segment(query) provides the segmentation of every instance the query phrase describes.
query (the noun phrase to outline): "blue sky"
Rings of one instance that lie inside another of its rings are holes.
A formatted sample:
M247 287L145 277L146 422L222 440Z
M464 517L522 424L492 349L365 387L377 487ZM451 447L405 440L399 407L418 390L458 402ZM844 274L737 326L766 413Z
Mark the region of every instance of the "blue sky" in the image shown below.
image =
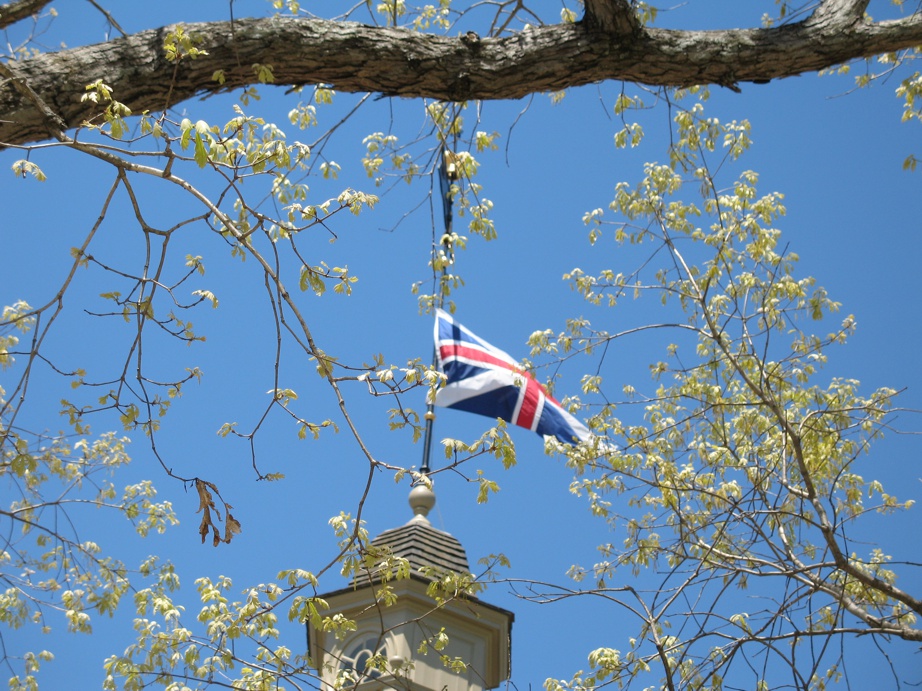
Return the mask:
M327 519L342 510L353 511L364 489L367 465L346 433L300 442L290 421L273 415L257 439L260 470L287 475L280 484L256 483L246 443L214 434L228 420L252 427L268 402L275 337L263 312L267 304L257 267L234 262L213 235L193 229L181 236L173 255L201 254L208 272L191 287L212 289L222 302L218 310L200 306L192 319L209 340L192 348L169 346L150 355L154 367L165 374L195 363L205 372L202 385L190 387L164 423L158 442L162 455L182 473L218 480L244 529L231 545L199 545L195 494L165 476L140 435L132 445L133 465L118 482L152 478L183 521L166 535L140 542L92 511L81 517L87 535L130 562L154 552L177 563L191 607L195 576L226 574L240 587L273 580L280 568L316 568L337 554ZM813 275L858 323L857 336L832 353L825 375L858 378L867 392L880 386L907 387L899 405L922 410L922 378L917 357L922 311L917 276L920 254L919 174L900 169L908 153L922 154L918 123L901 124L894 80L850 94L851 79L809 75L766 85L744 85L740 94L714 88L708 111L722 120L749 118L754 143L742 166L760 172L760 192L783 191L788 214L779 224L805 275ZM619 84L573 90L555 107L541 94L527 103L485 103L478 128L500 132L500 150L479 155L484 195L493 201L498 239L488 243L473 237L456 265L467 284L455 296L458 320L514 357L527 356L526 338L536 329L562 330L565 318L582 314L605 319L611 331L648 319L652 304L623 302L610 314L592 310L560 278L576 266L590 272L606 265L620 271L617 249L590 250L582 213L609 204L617 181L637 182L644 162L665 158L669 116L662 106L642 115L647 138L637 150L615 150L612 106ZM432 279L427 265L433 228L425 183L394 187L370 214L334 220L335 244L323 232L307 243L317 260L348 268L360 278L351 297L304 293L298 299L322 348L352 362L368 362L378 351L394 364L431 356L431 318L420 315L410 285ZM513 429L519 461L509 472L489 460L476 461L503 489L485 505L476 505L476 486L455 473L439 476L433 524L459 537L473 563L481 556L501 551L511 559L510 577L562 582L571 563L592 564L609 533L567 489L571 476L562 461L544 456L540 437ZM59 149L31 153L49 177L44 184L1 176L0 303L42 304L54 294L70 264L69 251L94 223L113 176L105 167ZM619 610L604 611L591 600L544 606L531 605L496 586L484 598L515 612L512 680L520 691L586 667L586 653L599 646L621 646L634 625ZM96 271L80 272L48 349L62 364L107 370L130 335L122 324L89 318L82 309L101 309L97 295L118 283ZM323 154L343 166L337 182L310 182L319 199L347 186L377 192L361 167L362 137L391 127L403 137L413 137L424 120L418 101L373 101L342 127ZM92 687L102 678L100 660L130 643L130 615L96 624L96 635L49 640L58 658L40 674L45 688ZM902 499L920 498L918 447L912 435L892 434L863 463L862 474L889 482ZM423 450L404 433L387 433L386 405L354 389L352 405L376 457L399 465L418 465ZM227 4L162 2L156 9L127 3L111 10L128 31L174 22L226 18ZM121 194L93 244L93 255L108 263L144 258L140 232ZM363 514L372 535L407 521L408 485L379 472ZM337 418L336 402L303 360L288 356L281 371L313 419ZM607 366L614 384L648 384L647 366L666 344L620 340ZM57 400L71 394L67 383L43 371L33 381L26 423L36 429L57 429ZM88 6L62 6L46 43L102 40L105 21ZM922 540L911 516L889 522L871 520L868 534L894 538L884 548L917 562ZM165 226L198 211L177 193L142 186L148 222ZM298 97L264 87L261 101L247 109L279 123L292 139L302 137L285 119ZM454 411L439 411L434 437L477 438L490 421ZM233 96L186 103L176 109L218 123L231 119ZM919 682L918 655L910 644L894 642L892 656L904 682ZM692 4L662 20L666 26L709 24L714 13ZM563 368L557 392L578 391L579 368ZM265 15L269 3L237 0L236 16ZM325 122L333 122L357 97L338 94ZM0 170L6 170L21 153L0 151ZM917 419L904 414L897 427L918 430ZM118 424L102 417L92 422L97 433ZM327 591L344 585L335 574L321 583ZM422 391L408 396L407 405L423 408ZM919 592L922 577L903 584ZM853 667L853 682L869 671Z

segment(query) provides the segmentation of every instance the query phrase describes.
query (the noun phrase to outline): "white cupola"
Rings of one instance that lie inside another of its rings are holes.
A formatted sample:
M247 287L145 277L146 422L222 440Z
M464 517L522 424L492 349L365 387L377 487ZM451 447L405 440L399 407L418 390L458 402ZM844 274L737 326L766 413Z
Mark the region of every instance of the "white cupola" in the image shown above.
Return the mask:
M354 577L350 587L319 596L329 604L328 617L340 614L356 623L356 629L339 638L333 632L319 630L309 624L309 654L328 691L334 688L341 671L352 671L343 688L359 687L363 690L398 689L413 691L481 691L494 688L509 677L512 613L473 597L449 598L440 604L426 592L439 573L470 574L466 553L458 540L451 535L432 526L426 517L435 503L435 495L429 487L419 483L411 491L408 500L415 516L403 526L383 532L371 541L371 549L379 548L409 561L410 578L382 580L381 574L373 571ZM379 652L387 661L386 670L366 669L367 661ZM437 640L443 642L448 641L441 650L436 649ZM458 660L464 663L453 667L446 662ZM381 597L386 587L389 598Z

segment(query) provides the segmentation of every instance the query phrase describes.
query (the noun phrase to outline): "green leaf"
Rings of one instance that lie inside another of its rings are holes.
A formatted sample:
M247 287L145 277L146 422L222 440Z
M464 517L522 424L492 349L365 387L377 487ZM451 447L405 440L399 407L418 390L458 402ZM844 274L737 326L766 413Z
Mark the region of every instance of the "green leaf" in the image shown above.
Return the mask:
M195 131L195 146L194 157L196 162L200 168L204 168L208 161L208 150L206 147L204 139L199 131Z

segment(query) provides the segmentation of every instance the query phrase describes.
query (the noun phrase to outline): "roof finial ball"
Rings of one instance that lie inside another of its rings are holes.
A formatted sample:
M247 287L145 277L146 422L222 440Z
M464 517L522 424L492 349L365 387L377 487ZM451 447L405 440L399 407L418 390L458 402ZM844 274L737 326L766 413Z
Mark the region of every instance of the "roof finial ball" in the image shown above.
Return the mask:
M423 482L417 484L410 490L408 501L411 508L414 514L413 520L428 523L427 515L435 504L436 498L434 493L431 488L431 480L428 484Z

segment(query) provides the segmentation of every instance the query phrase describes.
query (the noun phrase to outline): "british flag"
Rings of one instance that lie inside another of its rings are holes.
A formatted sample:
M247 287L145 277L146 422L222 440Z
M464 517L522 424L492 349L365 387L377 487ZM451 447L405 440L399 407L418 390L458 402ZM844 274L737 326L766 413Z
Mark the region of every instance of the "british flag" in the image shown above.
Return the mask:
M493 418L498 418L534 431L543 436L553 436L562 442L572 444L592 438L592 433L580 422L566 411L531 374L525 371L507 353L494 347L455 321L450 314L440 309L436 313L435 340L438 363L447 380L446 385L437 391L435 405L471 412Z

